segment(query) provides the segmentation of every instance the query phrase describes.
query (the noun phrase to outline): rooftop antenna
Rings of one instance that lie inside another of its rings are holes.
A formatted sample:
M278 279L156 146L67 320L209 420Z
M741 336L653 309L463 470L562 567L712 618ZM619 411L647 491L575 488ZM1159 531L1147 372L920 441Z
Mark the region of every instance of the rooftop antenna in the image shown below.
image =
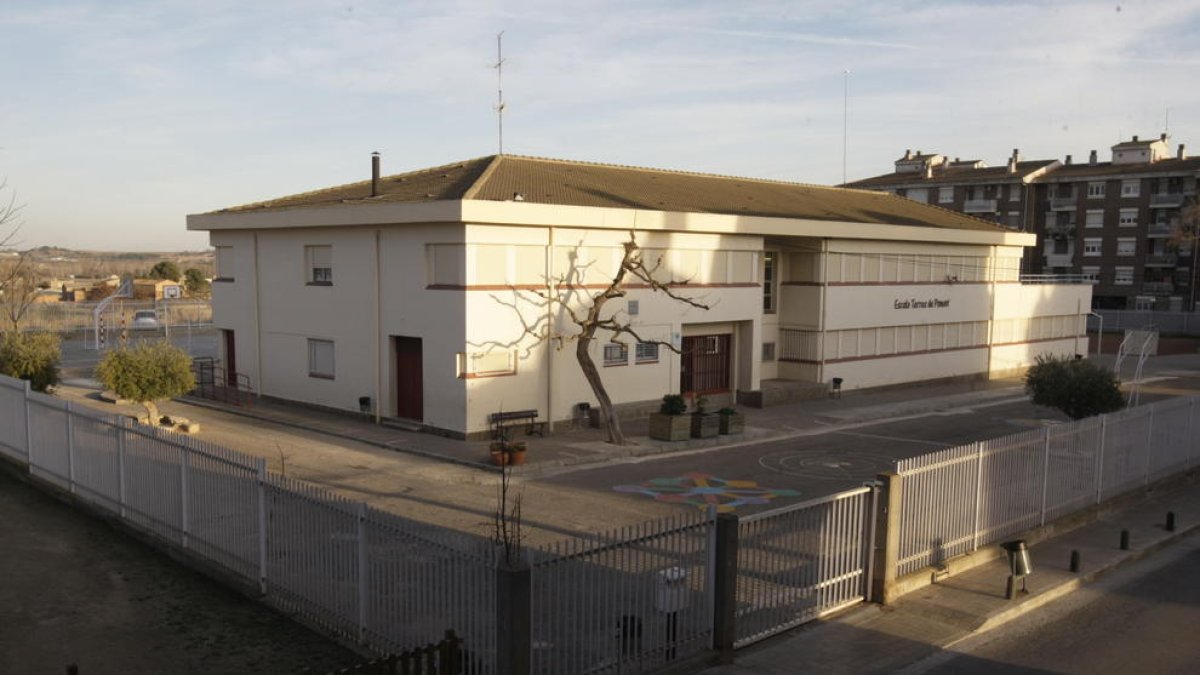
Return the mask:
M847 150L848 128L848 80L851 72L849 68L843 69L844 81L843 118L843 160L842 164L843 174L843 186L847 181Z
M496 35L497 47L497 61L493 67L497 70L497 82L498 102L495 108L498 118L498 154L503 154L503 114L505 107L502 88L502 69L504 62L502 55L502 40L503 30Z

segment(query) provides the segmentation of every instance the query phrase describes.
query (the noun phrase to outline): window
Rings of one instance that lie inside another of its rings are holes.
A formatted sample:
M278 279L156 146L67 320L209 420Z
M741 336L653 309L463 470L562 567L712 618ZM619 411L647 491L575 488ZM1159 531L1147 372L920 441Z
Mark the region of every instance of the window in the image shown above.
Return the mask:
M1138 225L1138 209L1134 208L1121 208L1119 216L1119 225L1122 227L1134 227Z
M1088 281L1097 282L1099 279L1099 266L1083 266L1081 275L1083 280Z
M940 187L938 193L938 202L941 204L952 203L954 199L954 188L952 187Z
M332 285L332 246L326 245L319 246L305 246L305 253L307 273L307 283L311 285Z
M326 379L334 379L335 375L334 346L334 341L315 339L308 339L308 364L310 377Z
M1137 311L1149 311L1154 309L1155 303L1155 297L1137 296L1135 299L1135 305L1134 309Z
M217 281L234 281L234 248L231 246L217 246L215 249L215 272Z
M905 195L908 199L922 203L928 203L928 189L924 188L913 188L908 190Z
M1136 179L1131 179L1129 180L1123 180L1121 187L1121 197L1138 197L1140 194L1140 180Z
M1021 185L1011 185L1009 188L1009 201L1019 201L1021 197Z
M1101 252L1102 240L1098 238L1085 238L1083 248L1083 256L1100 256Z
M628 364L628 349L627 345L620 343L607 343L604 347L604 366L623 366Z
M1115 270L1114 285L1133 285L1133 267L1117 266Z
M644 343L638 342L635 348L635 362L639 364L646 363L654 363L659 361L659 349L660 345L657 343Z
M1087 197L1090 199L1097 199L1105 197L1106 187L1105 182L1100 181L1098 182L1089 182L1087 186Z
M1117 243L1117 256L1132 256L1136 255L1136 248L1137 240L1134 238L1118 238Z
M762 344L761 357L762 362L772 362L776 360L775 354L776 348L776 343L772 342L766 342Z
M494 350L486 352L466 353L458 353L458 378L476 378L515 375L517 371L517 363L516 352L511 350Z
M1102 227L1104 219L1104 211L1101 209L1089 209L1086 213L1085 227L1090 228Z
M776 309L776 294L774 290L776 278L776 252L766 251L763 255L763 311L766 313L775 313Z

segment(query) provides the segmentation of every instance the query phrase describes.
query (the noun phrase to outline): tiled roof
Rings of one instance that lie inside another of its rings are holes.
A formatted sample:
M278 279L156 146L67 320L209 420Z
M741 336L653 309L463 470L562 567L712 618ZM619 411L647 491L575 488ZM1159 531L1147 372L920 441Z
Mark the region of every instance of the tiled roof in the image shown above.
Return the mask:
M1178 158L1162 159L1149 163L1125 164L1113 164L1109 162L1099 162L1095 164L1082 163L1061 166L1046 176L1046 182L1061 182L1078 180L1093 177L1119 177L1123 175L1166 174L1175 173L1183 175L1190 175L1200 172L1200 157L1179 160Z
M970 230L1004 231L998 225L973 217L883 193L786 182L509 155L492 156L381 178L378 197L371 197L369 180L222 210L215 213L239 213L290 208L331 206L346 203L395 203L464 200L511 201L518 195L524 203L614 208L888 224Z
M987 183L991 184L1017 181L1034 172L1053 164L1057 160L1031 160L1018 162L1015 173L1009 173L1006 166L1001 166L978 168L965 167L934 168L931 178L926 178L924 172L894 172L847 183L845 187L864 189L877 189L901 185L918 187L925 186L956 185L974 183Z

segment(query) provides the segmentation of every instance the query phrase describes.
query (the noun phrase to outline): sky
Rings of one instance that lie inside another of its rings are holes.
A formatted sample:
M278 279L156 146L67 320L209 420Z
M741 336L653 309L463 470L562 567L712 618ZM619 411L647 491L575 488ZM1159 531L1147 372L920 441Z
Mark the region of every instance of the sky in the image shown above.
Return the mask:
M497 34L503 31L504 152L508 153L824 184L888 173L906 148L1002 165L1015 147L1026 159L1084 157L1133 135L1154 136L1164 132L1200 152L1200 0L972 0L842 0L838 2L727 0L416 1L387 0L0 0L0 179L8 181L0 199L23 205L17 245L127 251L205 249L208 235L185 231L185 215L370 178L370 152L380 151L385 175L497 153Z

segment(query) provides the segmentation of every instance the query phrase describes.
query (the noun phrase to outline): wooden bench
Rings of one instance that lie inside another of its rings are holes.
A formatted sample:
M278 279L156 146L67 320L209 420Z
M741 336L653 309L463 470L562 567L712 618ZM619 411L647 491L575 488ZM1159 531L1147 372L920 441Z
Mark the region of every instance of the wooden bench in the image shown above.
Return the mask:
M525 435L531 435L536 434L544 437L546 422L537 420L540 413L536 410L522 410L520 411L512 411L491 413L488 418L491 426L493 439L499 439L505 437L506 431L510 426L515 426L523 423L525 427Z

